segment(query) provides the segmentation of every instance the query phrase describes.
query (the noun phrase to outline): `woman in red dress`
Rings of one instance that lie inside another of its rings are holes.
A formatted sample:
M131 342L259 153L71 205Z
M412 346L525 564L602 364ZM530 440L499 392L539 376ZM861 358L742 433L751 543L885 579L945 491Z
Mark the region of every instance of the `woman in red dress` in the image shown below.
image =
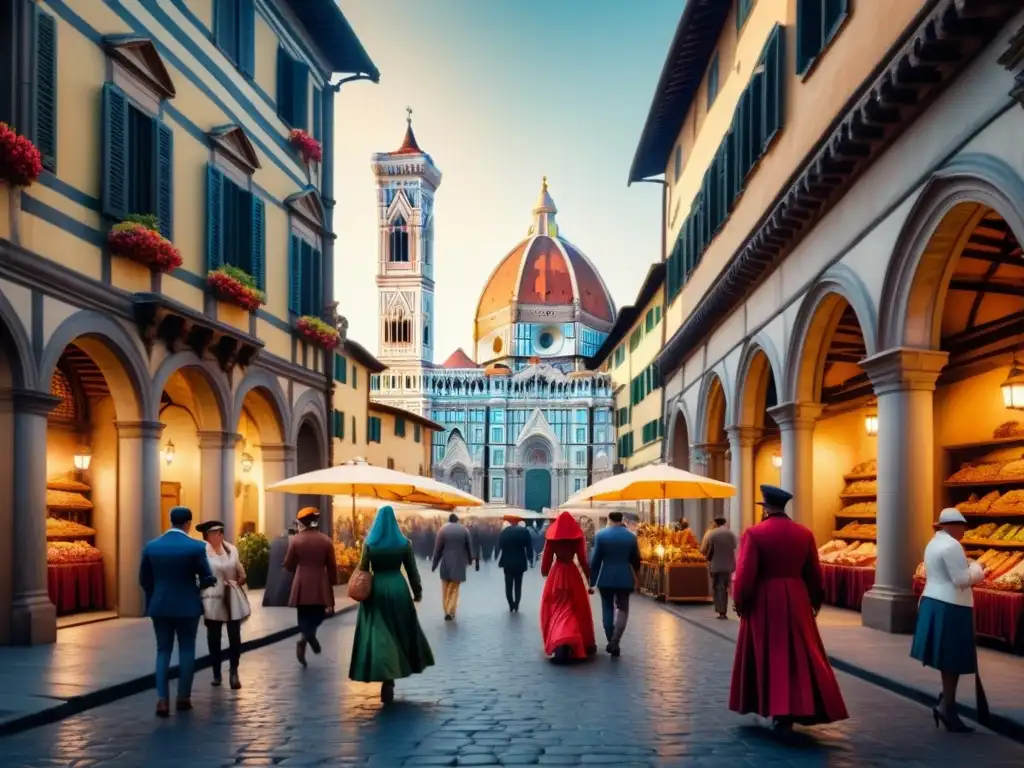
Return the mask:
M595 633L588 588L584 579L590 580L584 532L569 512L562 512L547 530L541 570L546 580L541 603L541 626L546 655L555 657L556 662L582 659L596 654Z
M810 725L840 721L849 716L814 619L823 601L823 581L814 536L810 530L792 521L783 511L792 495L782 489L762 484L764 515L762 522L748 530L743 536L734 588L735 608L741 619L732 675L729 709L741 714L754 713L773 720L777 729L788 730L793 724Z

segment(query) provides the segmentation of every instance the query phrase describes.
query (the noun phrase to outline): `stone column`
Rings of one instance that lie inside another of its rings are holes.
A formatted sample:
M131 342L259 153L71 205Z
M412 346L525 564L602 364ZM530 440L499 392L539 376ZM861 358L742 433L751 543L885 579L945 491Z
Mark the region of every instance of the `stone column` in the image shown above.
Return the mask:
M737 488L737 495L731 499L729 521L730 527L738 535L755 521L754 506L756 498L756 490L754 486L754 461L753 448L762 435L762 430L748 426L733 426L726 429L729 439L731 458L730 471L730 483Z
M144 596L137 581L143 546L161 533L160 483L160 439L165 425L160 422L143 421L139 422L115 422L118 435L118 494L117 553L118 612L121 617L139 617L145 614Z
M294 519L297 509L297 495L264 491L264 533L271 539L284 534ZM264 489L294 474L296 451L295 446L286 444L265 444L259 446L262 455Z
M238 535L235 511L235 490L234 486L236 457L235 448L241 436L233 432L198 431L201 456L201 508L196 516L197 520L210 520L219 519L225 523L225 538L229 541L235 541Z
M896 348L873 356L862 362L861 367L868 373L878 400L878 464L877 559L875 585L865 596L862 607L862 622L866 626L892 633L908 633L914 630L917 603L912 590L913 573L931 533L930 526L938 510L934 496L933 394L938 376L948 359L946 352L904 348Z
M682 505L682 513L681 518L687 521L690 527L695 533L702 526L703 500L683 500ZM710 456L704 449L704 445L690 445L690 467L689 471L697 475L708 477Z
M783 460L782 475L782 487L794 495L787 511L793 520L813 529L813 429L823 407L816 403L789 402L772 407L768 412L780 428Z
M11 641L14 645L32 645L56 642L56 608L49 599L47 579L46 499L47 416L61 401L45 393L29 390L15 390L12 395L14 435L13 446L13 551Z

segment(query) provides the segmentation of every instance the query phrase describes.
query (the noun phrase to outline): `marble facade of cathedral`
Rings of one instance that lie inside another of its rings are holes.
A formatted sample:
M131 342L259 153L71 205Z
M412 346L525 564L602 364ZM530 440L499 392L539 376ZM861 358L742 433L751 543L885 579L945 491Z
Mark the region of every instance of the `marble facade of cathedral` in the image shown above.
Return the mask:
M430 156L419 148L410 122L400 149L372 157L378 193L379 254L377 278L380 320L378 358L389 368L371 379L372 399L420 413L446 427L432 437L432 475L492 502L539 510L557 507L576 492L612 472L616 460L612 381L607 373L586 370L585 360L598 350L614 324L615 308L606 286L592 263L559 233L555 217L557 210L544 180L527 237L510 250L494 270L481 293L474 322L474 358L459 348L438 366L433 363L433 200L442 176Z

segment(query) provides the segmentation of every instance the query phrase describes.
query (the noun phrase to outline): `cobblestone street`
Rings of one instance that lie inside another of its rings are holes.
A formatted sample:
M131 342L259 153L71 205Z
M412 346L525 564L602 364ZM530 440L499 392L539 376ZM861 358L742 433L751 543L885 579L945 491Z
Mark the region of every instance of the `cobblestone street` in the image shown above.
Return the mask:
M967 764L983 756L986 768L1024 765L1024 747L986 732L963 736L936 731L926 708L849 676L839 676L852 718L841 725L799 732L785 744L748 719L727 712L726 701L733 644L683 621L644 598L635 600L622 658L614 661L602 654L595 662L568 668L551 666L542 656L536 615L542 582L537 569L527 574L522 614L508 614L500 573L492 566L470 576L456 623L443 622L437 578L425 574L426 594L419 611L438 663L425 675L398 682L396 703L383 710L376 687L349 683L346 675L355 614L325 625L322 636L324 651L304 672L295 662L292 642L282 642L242 657L243 691L210 688L208 670L196 677L195 710L161 722L153 716L154 695L149 692L2 740L3 766L196 766L267 765L296 766L575 765L658 766L689 765L926 766Z

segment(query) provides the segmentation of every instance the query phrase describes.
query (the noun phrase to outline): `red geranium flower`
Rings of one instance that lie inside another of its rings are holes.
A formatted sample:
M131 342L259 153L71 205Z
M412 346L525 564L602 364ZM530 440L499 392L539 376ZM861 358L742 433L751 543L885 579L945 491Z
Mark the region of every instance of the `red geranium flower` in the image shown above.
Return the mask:
M123 222L114 226L108 235L108 244L112 254L128 258L155 271L169 274L182 265L181 253L171 243L157 232L140 223L132 222Z
M335 349L340 343L340 334L336 329L320 319L312 316L303 316L296 322L296 328L303 337L329 351Z
M208 272L208 284L212 290L220 299L237 305L250 312L255 312L265 301L265 294L256 287L253 278L243 271L230 265Z
M34 183L42 171L42 159L39 151L31 141L26 138L15 133L6 123L0 122L0 180L4 180L14 187L27 187Z
M289 139L291 145L300 152L305 162L321 162L322 158L322 143L306 132L299 129L295 129L291 131Z

